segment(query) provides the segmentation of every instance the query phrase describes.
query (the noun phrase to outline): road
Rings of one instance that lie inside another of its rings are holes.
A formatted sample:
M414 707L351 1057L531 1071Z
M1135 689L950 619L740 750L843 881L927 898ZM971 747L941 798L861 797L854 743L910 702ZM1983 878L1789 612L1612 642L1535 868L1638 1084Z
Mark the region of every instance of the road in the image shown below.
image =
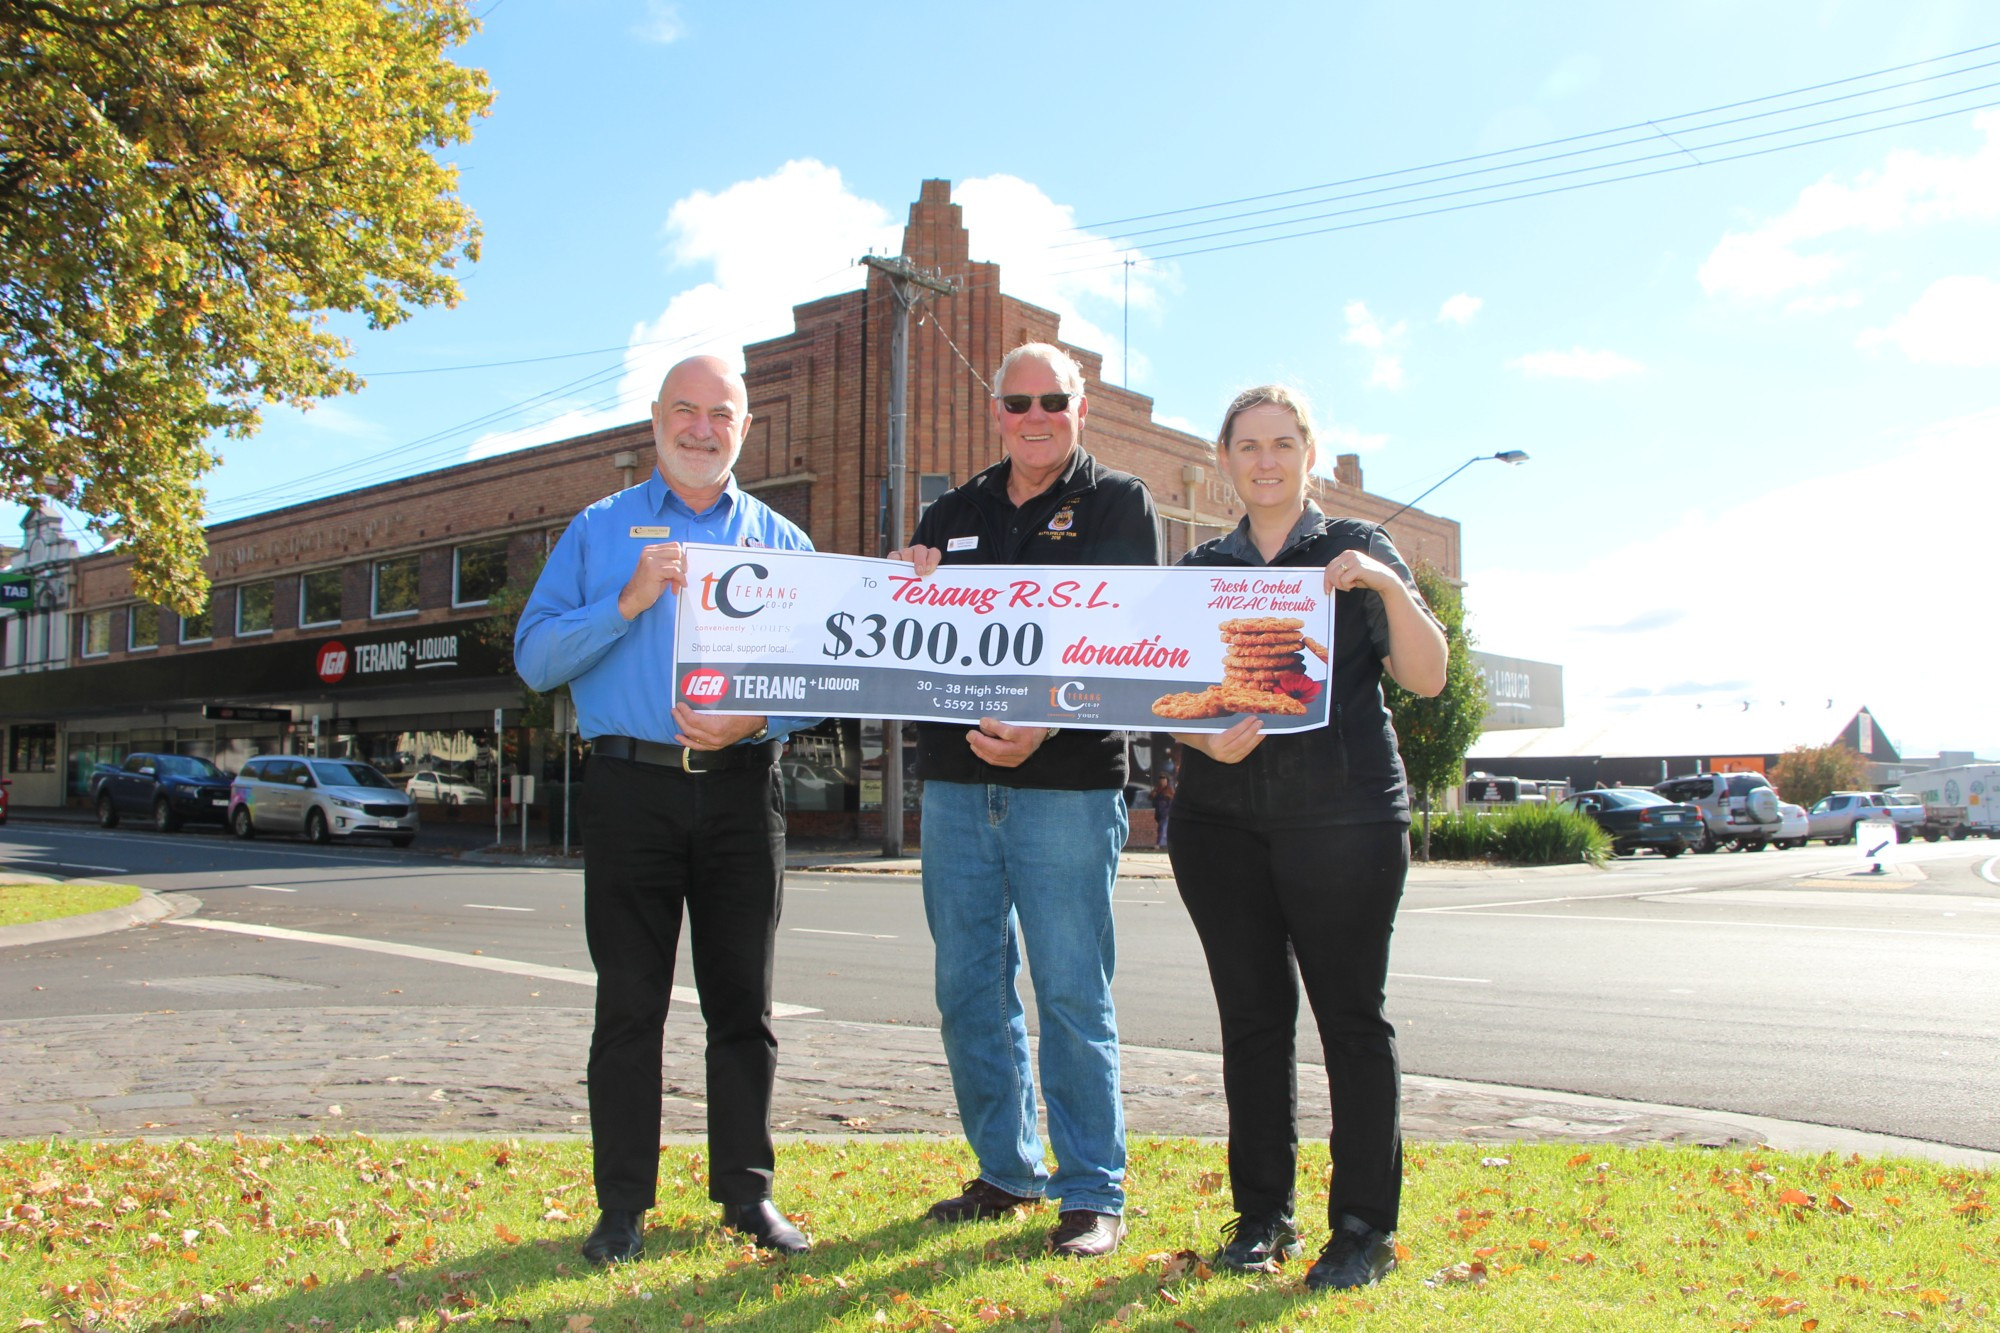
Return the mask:
M1389 996L1406 1069L1416 1073L1757 1114L1995 1150L2000 1143L2000 845L1980 841L1906 847L1883 876L1861 876L1852 848L1626 860L1607 873L1423 873L1413 879L1399 919ZM581 917L582 875L566 869L468 864L407 854L17 823L0 832L0 857L22 871L122 880L200 899L199 912L153 929L5 951L7 1017L318 1005L585 1006L591 993ZM797 871L788 876L776 988L786 1012L932 1026L931 952L914 877ZM1200 950L1168 879L1123 879L1117 889L1121 1034L1131 1044L1213 1051L1218 1035Z

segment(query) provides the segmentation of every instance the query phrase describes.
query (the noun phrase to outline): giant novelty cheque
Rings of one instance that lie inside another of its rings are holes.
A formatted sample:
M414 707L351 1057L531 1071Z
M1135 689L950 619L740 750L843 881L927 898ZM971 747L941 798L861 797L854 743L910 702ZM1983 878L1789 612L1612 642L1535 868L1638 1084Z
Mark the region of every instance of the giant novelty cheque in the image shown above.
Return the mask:
M984 716L1015 725L1177 731L1222 730L1253 714L1273 733L1325 726L1333 608L1319 569L1186 568L973 565L943 566L922 579L904 562L833 554L689 544L686 585L676 611L675 697L704 712L886 718L976 724Z

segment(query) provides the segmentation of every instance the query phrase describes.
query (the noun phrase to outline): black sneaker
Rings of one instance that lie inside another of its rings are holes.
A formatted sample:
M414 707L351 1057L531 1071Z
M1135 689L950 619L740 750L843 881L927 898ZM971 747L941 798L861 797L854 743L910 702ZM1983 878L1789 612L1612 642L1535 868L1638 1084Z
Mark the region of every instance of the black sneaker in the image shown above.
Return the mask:
M1371 1285L1396 1268L1394 1234L1384 1232L1351 1215L1343 1214L1338 1220L1334 1233L1306 1275L1305 1286L1310 1290L1343 1290Z
M932 1220L951 1223L998 1218L1010 1215L1017 1209L1038 1204L1039 1198L1015 1195L982 1179L974 1179L966 1184L961 1194L937 1202L927 1210L926 1217Z
M1285 1259L1296 1257L1302 1250L1294 1219L1282 1213L1273 1212L1256 1215L1241 1215L1224 1225L1225 1243L1217 1253L1214 1262L1217 1267L1242 1272L1272 1272Z

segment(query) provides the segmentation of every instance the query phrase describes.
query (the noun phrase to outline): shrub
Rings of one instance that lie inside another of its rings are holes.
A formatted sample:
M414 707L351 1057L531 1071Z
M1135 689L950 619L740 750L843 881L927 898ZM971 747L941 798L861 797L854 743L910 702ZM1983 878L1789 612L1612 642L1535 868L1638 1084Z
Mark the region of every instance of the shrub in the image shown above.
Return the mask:
M1433 859L1450 860L1480 860L1492 852L1492 829L1495 819L1473 813L1461 811L1432 816L1430 828L1430 854ZM1413 826L1413 839L1421 843L1421 823Z
M1575 864L1581 862L1602 866L1611 854L1611 838L1588 816L1556 805L1524 805L1492 818L1491 849L1501 860L1522 865Z

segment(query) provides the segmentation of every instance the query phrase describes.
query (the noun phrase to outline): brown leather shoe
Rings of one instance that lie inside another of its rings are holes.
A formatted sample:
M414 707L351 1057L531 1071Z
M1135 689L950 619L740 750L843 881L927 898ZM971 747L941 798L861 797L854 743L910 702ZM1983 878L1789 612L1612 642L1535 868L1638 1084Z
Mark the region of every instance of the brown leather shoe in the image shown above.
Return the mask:
M982 1179L975 1179L965 1184L962 1194L936 1202L927 1210L926 1217L932 1220L951 1223L998 1218L1009 1215L1017 1209L1039 1203L1036 1197L1015 1195Z
M1070 1257L1097 1257L1113 1253L1127 1233L1121 1217L1078 1209L1062 1211L1059 1216L1059 1225L1050 1233L1049 1248L1052 1253Z

